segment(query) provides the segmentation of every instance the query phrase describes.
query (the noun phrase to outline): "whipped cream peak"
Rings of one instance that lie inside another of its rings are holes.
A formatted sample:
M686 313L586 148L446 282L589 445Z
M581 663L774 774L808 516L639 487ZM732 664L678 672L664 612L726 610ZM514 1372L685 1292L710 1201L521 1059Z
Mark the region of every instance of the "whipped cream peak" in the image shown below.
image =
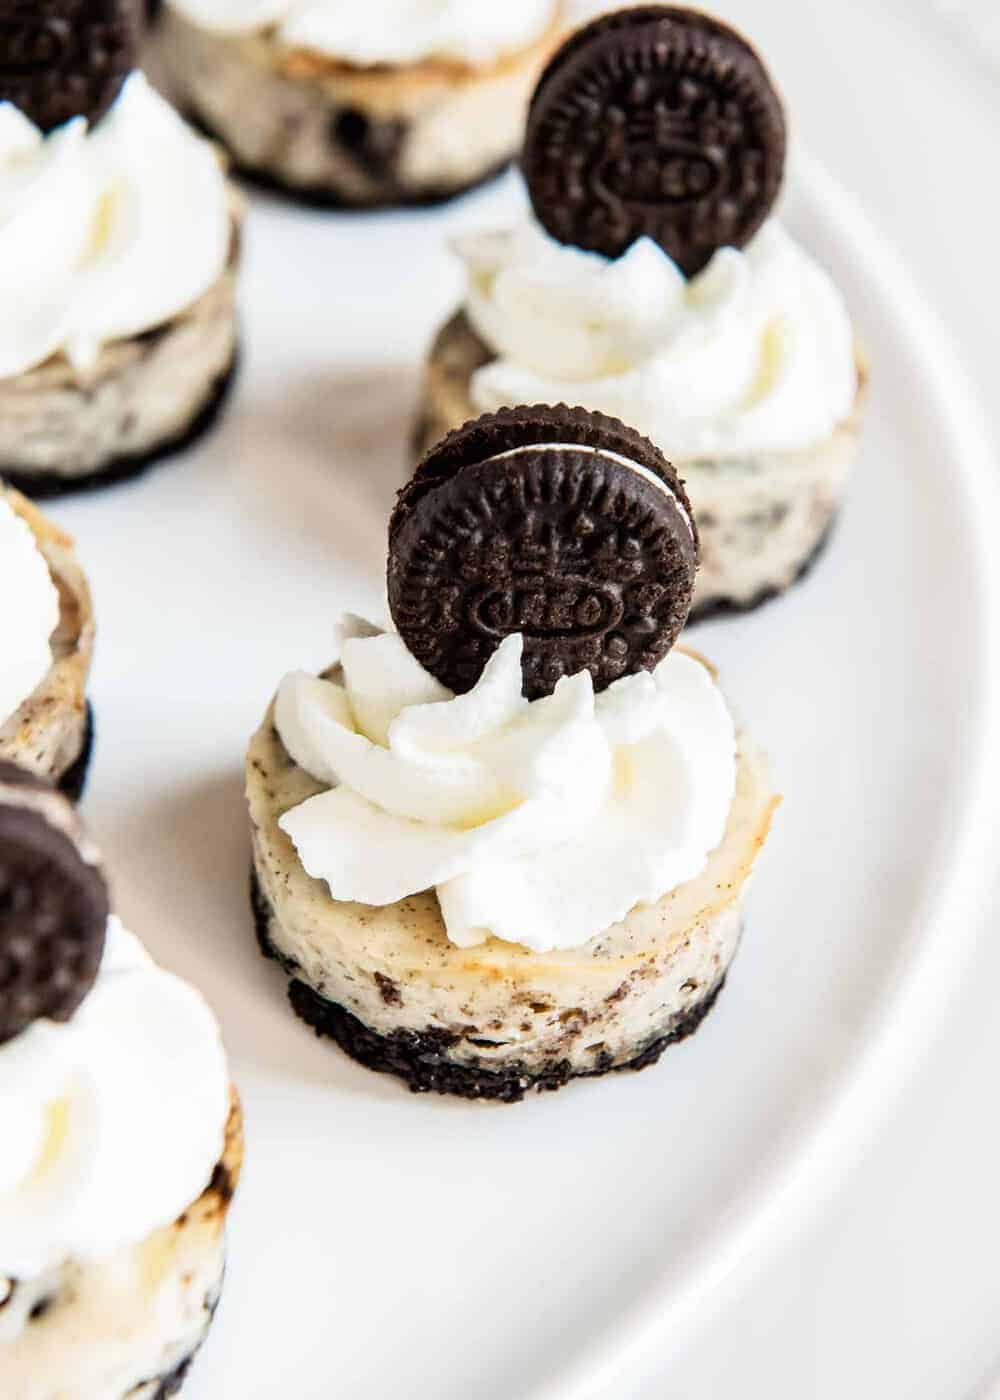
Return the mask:
M350 0L170 0L173 7L195 25L222 33L243 34L274 28L280 42L361 67L410 64L436 58L483 65L535 43L548 30L558 10L558 0L509 0L471 4L466 0Z
M0 378L22 375L61 350L80 371L91 367L105 344L160 326L193 305L223 273L229 255L230 223L227 183L214 149L191 130L139 72L127 79L113 107L92 131L81 117L45 135L10 104L0 104Z
M735 732L732 717L706 666L675 650L653 672L623 677L595 697L589 671L561 679L551 695L530 702L522 695L521 635L504 638L471 691L455 697L424 671L393 632L345 640L340 670L329 681L294 672L279 687L274 716L278 734L295 763L329 788L282 815L280 825L294 843L307 874L326 882L334 899L381 906L432 888L437 894L447 935L457 947L475 946L491 936L539 951L582 946L641 903L651 903L700 872L724 833L735 784Z
M71 1258L96 1260L141 1240L178 1217L203 1191L222 1152L230 1096L226 1063L215 1018L198 992L154 963L135 938L112 917L96 983L68 1023L39 1020L0 1049L0 1277L35 1278Z
M850 416L857 388L853 335L846 304L827 273L794 241L777 219L770 219L745 249L721 248L704 270L690 281L654 241L641 237L617 260L558 243L531 218L506 231L464 236L453 245L468 269L467 313L474 329L497 357L474 374L471 395L480 412L526 402L570 402L617 416L648 435L674 463L701 457L806 449L819 443Z
M0 593L7 602L3 608L0 629L0 727L13 714L43 680L53 662L50 639L58 624L60 612L59 595L46 561L27 522L16 512L0 492Z

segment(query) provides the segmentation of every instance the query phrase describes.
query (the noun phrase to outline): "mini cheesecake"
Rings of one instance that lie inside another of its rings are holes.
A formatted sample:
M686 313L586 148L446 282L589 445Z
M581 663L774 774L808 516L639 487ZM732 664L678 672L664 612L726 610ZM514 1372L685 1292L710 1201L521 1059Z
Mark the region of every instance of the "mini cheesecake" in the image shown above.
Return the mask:
M476 39L480 20L459 14L460 37L478 41L459 44L431 32L433 18L400 14L411 42L399 43L391 4L374 8L365 22L363 8L348 16L348 7L316 1L301 15L271 4L259 24L239 7L211 0L164 4L149 36L150 63L179 108L224 144L242 172L306 201L337 206L372 207L438 202L466 191L504 168L519 150L527 104L535 80L565 27L562 0L518 0L514 8L528 17L505 22L499 7L484 29L497 38L493 46Z
M666 6L643 5L602 16L574 34L547 66L532 99L521 161L532 213L511 227L463 236L455 245L469 273L465 304L441 327L430 348L415 434L415 456L474 415L525 402L573 403L625 419L653 440L684 479L699 529L702 553L692 617L724 609L746 610L786 590L815 561L836 521L856 454L867 365L853 333L849 310L831 277L787 231L773 209L783 180L786 139L783 106L760 59L743 36L703 13Z
M701 544L701 559L692 614L693 622L720 612L745 612L785 592L818 560L836 524L857 456L868 371L865 354L855 342L856 388L849 412L819 442L797 449L671 457L694 507ZM508 396L489 385L482 394L475 389L477 375L497 362L497 354L474 328L465 309L456 312L435 336L426 365L412 451L417 460L441 438L487 407L499 407ZM553 386L526 382L526 393L549 387L570 396L581 387L567 380ZM608 401L598 393L589 406L608 408Z
M0 1280L0 1379L19 1400L51 1400L54 1395L71 1394L81 1400L166 1400L180 1389L209 1330L221 1296L225 1269L225 1234L228 1212L239 1178L243 1159L242 1112L235 1094L226 1128L224 1150L203 1193L171 1224L97 1262L70 1260L38 1278Z
M226 1218L243 1162L242 1118L211 1013L196 993L158 967L110 913L97 854L64 797L26 771L0 761L0 887L18 892L0 908L0 1088L7 1128L0 1180L0 1394L25 1400L72 1396L79 1400L157 1400L177 1392L210 1325L222 1290Z
M740 941L747 885L777 806L764 761L748 735L738 730L708 663L675 643L692 603L699 539L684 489L670 465L647 439L614 419L577 409L538 407L509 410L468 423L433 448L400 494L389 530L388 598L397 633L348 618L334 665L321 677L287 675L249 747L246 778L253 851L252 903L259 945L288 974L291 1005L300 1017L367 1067L399 1076L413 1089L510 1102L579 1077L646 1066L698 1027L718 996Z
M735 792L724 836L702 873L646 907L638 907L581 948L540 954L498 939L472 949L454 947L447 938L437 896L427 891L381 908L332 900L324 882L309 877L279 819L324 788L293 762L274 728L272 707L250 745L246 783L253 831L253 906L260 949L288 974L291 1006L318 1034L330 1037L364 1066L398 1075L413 1089L515 1103L531 1089L558 1089L572 1078L652 1065L667 1047L693 1033L715 1003L740 943L748 881L768 833L776 802L763 758L747 737L741 736Z
M21 375L0 380L0 473L11 485L38 500L124 481L193 445L209 430L222 410L235 373L237 357L237 283L243 204L233 192L230 204L232 235L225 271L196 302L154 329L104 345L93 365L81 370L59 354Z
M0 227L0 259L21 272L13 289L0 293L0 477L36 498L106 484L130 476L192 442L214 420L232 376L236 354L236 286L243 204L226 179L217 151L191 130L120 54L114 91L88 89L86 76L97 52L81 42L67 61L70 70L42 82L0 69L0 192L18 211ZM122 14L132 15L132 0L119 0Z
M88 581L77 559L72 538L47 519L30 501L0 482L0 528L9 529L13 513L29 530L55 591L55 626L47 640L49 658L46 670L10 714L0 716L0 759L16 762L34 774L56 783L73 801L78 799L83 789L92 746L93 718L86 696L95 638L95 623ZM11 590L3 609L18 610L26 605L25 581L18 573L11 577L5 572L12 568L13 549L8 541L6 562L0 562L0 577L5 577Z

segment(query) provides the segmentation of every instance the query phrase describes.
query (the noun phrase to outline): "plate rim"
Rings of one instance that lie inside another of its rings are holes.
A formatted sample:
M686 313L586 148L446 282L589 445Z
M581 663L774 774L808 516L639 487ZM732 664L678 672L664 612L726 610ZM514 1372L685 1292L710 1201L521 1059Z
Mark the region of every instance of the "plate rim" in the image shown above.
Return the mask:
M985 414L951 335L893 245L852 192L814 154L796 148L789 183L841 243L859 252L865 280L878 282L898 328L905 335L918 374L936 387L934 409L947 437L960 447L948 470L964 482L965 515L974 553L969 565L980 582L975 601L980 646L975 656L974 702L937 851L937 866L925 883L910 948L895 989L867 1019L857 1045L809 1115L793 1129L738 1204L696 1247L680 1279L664 1266L636 1303L604 1326L587 1345L528 1389L524 1400L583 1400L587 1395L612 1394L616 1369L656 1345L662 1358L677 1353L718 1290L755 1255L773 1254L788 1237L807 1228L872 1139L886 1112L914 1080L954 1007L982 933L982 861L989 857L990 771L1000 760L1000 561L987 545L1000 525L1000 467ZM937 936L948 923L949 937Z

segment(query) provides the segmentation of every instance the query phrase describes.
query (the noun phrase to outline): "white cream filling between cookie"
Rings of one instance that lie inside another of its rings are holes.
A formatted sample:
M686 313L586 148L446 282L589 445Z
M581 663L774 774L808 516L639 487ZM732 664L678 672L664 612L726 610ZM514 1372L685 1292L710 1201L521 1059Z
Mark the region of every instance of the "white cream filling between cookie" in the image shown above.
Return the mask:
M607 458L648 482L659 492L673 501L687 528L689 535L694 539L694 527L691 515L683 501L663 478L647 467L611 450L584 445L561 442L541 442L510 449L485 460L489 462L503 461L531 454L537 451L574 453Z

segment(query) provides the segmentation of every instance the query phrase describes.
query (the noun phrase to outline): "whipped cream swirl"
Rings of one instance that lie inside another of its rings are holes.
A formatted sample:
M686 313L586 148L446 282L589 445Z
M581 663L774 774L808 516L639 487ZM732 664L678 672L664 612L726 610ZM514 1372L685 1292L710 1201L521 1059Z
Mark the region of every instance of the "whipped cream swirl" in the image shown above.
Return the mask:
M196 302L223 273L229 254L230 226L226 180L213 148L194 133L138 72L128 79L112 109L92 131L80 117L45 136L11 104L0 104L0 379L22 374L62 350L81 371L91 367L105 343L136 335L166 322Z
M155 964L134 937L112 917L97 982L67 1024L38 1020L0 1050L0 1277L33 1278L69 1259L94 1260L141 1240L178 1217L203 1192L222 1153L229 1093L225 1058L214 1017L199 993Z
M403 65L437 57L472 64L487 63L537 42L552 22L559 6L556 0L406 0L296 0L171 0L174 9L202 28L235 34L275 28L280 42L359 66Z
M582 946L640 904L650 904L702 871L724 832L735 786L735 730L727 705L705 665L675 650L652 672L626 676L595 697L589 672L561 679L552 695L529 702L522 695L522 637L512 634L501 643L470 693L455 697L420 666L399 636L354 623L348 627L340 649L340 680L322 680L298 671L286 677L279 688L274 722L291 757L328 790L310 798L280 818L309 876L326 881L334 899L381 906L435 888L449 940L465 948L492 936L539 951Z
M657 243L643 237L616 261L558 243L531 220L507 231L462 237L456 244L470 275L466 310L474 328L497 358L474 374L471 396L481 412L521 403L562 401L615 415L647 434L672 461L805 449L817 445L850 415L857 387L852 329L845 302L827 273L772 218L745 249L721 248L704 271L689 281Z
M0 596L5 600L0 613L0 724L4 723L31 694L44 678L52 664L50 639L59 622L59 595L45 559L38 547L30 526L15 512L7 499L0 493Z

